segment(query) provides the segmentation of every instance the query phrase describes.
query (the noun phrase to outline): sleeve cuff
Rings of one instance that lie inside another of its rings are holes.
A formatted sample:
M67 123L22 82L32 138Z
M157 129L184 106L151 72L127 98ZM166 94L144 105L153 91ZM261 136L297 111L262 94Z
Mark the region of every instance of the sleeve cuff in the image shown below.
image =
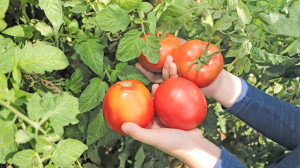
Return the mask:
M216 168L246 168L238 159L229 152L223 147L221 145L221 155L215 167Z

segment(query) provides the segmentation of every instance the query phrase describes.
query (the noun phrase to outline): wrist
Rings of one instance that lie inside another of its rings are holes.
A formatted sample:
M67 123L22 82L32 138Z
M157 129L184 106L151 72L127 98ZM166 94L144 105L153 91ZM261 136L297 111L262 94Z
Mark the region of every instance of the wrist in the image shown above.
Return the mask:
M188 167L193 168L205 167L206 168L214 168L217 163L220 157L221 153L221 149L217 146L205 138L201 138L196 141L194 147L189 149L183 150L185 151L179 152L179 156L175 156L188 166Z
M224 70L222 70L218 77L216 79L212 84L205 88L201 88L201 89L204 94L205 95L213 98L227 108L231 107L236 101L241 94L242 92L242 83L240 79L232 74Z

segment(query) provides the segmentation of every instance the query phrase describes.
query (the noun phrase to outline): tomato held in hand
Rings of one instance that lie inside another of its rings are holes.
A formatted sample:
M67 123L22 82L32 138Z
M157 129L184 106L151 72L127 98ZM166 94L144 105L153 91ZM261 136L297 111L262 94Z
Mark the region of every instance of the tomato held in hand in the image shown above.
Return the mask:
M163 66L167 56L169 55L173 57L174 57L176 51L181 45L181 44L180 40L170 34L167 34L166 38L162 40L158 43L161 45L160 52L160 56L159 60L157 64L150 63L144 55L143 53L138 57L139 63L146 69L152 72L161 72L163 68ZM142 38L146 41L146 37L144 35ZM149 35L151 34L146 34Z
M207 108L206 100L200 89L192 82L186 79L179 77L173 77L175 78L170 78L164 81L157 89L154 96L154 103L155 111L157 115L164 125L168 127L173 128L185 130L189 130L194 128L198 126L204 119L206 114Z
M135 123L144 128L148 127L152 122L154 115L154 107L152 97L150 93L146 87L140 82L136 80L132 79L125 81L120 81L110 87L106 93L103 103L103 112L104 118L107 124L110 128L116 132L122 134L126 135L121 129L122 124L126 122L131 122Z
M184 44L178 49L174 58L174 62L176 63L178 70L178 75L196 83L200 88L206 87L212 83L217 77L222 70L223 68L223 64L224 64L222 55L220 52L214 56L209 59L207 58L200 58L198 57L204 52L208 43L200 40L193 40L189 41ZM219 51L218 47L213 44L210 44L207 51L206 57L209 55ZM197 68L198 63L195 63L190 66L190 64L194 61L198 59L199 58L199 62L200 61L204 61L203 65L199 70L195 70L196 66ZM207 59L206 61L205 63L205 59ZM203 57L205 57L204 54Z

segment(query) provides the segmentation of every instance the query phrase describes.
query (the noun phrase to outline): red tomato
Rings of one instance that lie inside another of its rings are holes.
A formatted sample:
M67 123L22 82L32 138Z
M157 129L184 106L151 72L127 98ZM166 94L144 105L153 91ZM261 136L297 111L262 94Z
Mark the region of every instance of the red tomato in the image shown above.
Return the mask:
M151 123L153 119L154 115L154 107L152 97L150 93L146 87L140 82L136 80L132 79L125 81L120 81L111 86L106 93L103 103L103 112L104 118L109 127L116 132L122 134L126 135L121 129L122 124L126 122L131 122L135 123L144 128L148 127Z
M138 57L139 63L146 69L153 72L161 72L163 68L163 66L167 56L169 55L173 57L174 57L175 53L176 50L181 46L181 42L175 37L170 34L167 34L166 38L160 41L159 44L161 44L160 53L160 58L157 64L150 63L144 55L143 53ZM142 38L146 41L146 37L144 35ZM151 34L146 34L149 35Z
M164 125L168 127L173 128L185 130L189 130L194 128L198 126L204 119L206 114L207 108L206 100L199 87L192 82L186 79L179 77L173 77L175 78L170 78L164 81L157 89L154 96L154 103L155 111L157 115Z
M189 67L189 65L201 55L205 49L208 43L200 40L191 40L182 45L177 51L174 60L177 66L179 76L183 77L195 83L201 88L206 87L212 83L223 69L223 64L224 64L222 55L223 54L219 53L211 58L210 59L208 63L204 65L198 70L194 70L197 65L196 63ZM218 47L213 44L210 44L208 50L207 55L211 54L217 51L219 51Z

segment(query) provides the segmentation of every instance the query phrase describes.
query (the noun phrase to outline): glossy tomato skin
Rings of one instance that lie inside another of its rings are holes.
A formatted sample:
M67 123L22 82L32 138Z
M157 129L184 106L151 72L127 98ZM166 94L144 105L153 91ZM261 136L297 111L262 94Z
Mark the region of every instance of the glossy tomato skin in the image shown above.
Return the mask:
M144 55L143 53L138 57L139 63L146 69L152 72L161 72L163 68L163 66L167 56L169 55L173 57L174 57L176 51L181 45L181 43L177 38L170 34L167 34L165 39L162 40L158 43L161 44L160 53L160 58L157 64L150 63ZM146 37L144 35L142 38L146 41ZM151 34L146 34L149 35Z
M183 130L188 130L192 129L196 127L204 120L206 113L207 109L207 105L206 100L204 96L198 86L192 82L186 79L179 77L173 77L175 78L170 78L164 81L157 89L154 96L154 103L155 111L157 115L164 125L170 128L182 129Z
M120 81L111 86L106 93L103 103L103 112L104 118L107 124L110 128L116 132L121 134L126 135L121 129L122 124L126 122L131 122L135 123L144 128L148 127L152 122L154 114L154 106L151 94L145 86L140 82L136 80L133 79L125 81Z
M222 54L220 53L212 57L208 63L202 66L200 70L193 70L196 68L197 64L193 64L193 65L189 67L190 63L195 60L202 54L206 47L208 43L200 40L193 40L189 41L184 44L178 49L174 58L174 62L176 63L178 71L178 75L187 79L194 82L196 84L201 88L206 87L212 83L223 69L223 65L224 63ZM209 48L208 49L207 55L211 54L217 51L219 51L219 48L213 44L210 44Z

